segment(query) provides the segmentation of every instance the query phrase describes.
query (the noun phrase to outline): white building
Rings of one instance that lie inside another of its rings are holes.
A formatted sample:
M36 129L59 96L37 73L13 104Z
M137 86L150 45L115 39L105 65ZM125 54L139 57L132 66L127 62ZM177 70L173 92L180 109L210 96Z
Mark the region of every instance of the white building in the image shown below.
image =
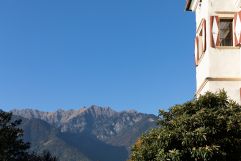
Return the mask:
M228 96L239 103L241 103L241 51L240 47L241 41L241 0L187 0L186 7L186 11L192 11L196 13L196 26L195 49L196 77L196 95L204 94L207 90L213 92L223 89L227 91Z

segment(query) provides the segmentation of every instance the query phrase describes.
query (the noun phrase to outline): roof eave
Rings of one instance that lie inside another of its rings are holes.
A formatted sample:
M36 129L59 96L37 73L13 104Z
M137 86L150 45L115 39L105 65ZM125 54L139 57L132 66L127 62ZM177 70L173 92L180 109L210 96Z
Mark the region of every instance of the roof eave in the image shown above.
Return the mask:
M188 11L192 11L190 8L190 7L192 0L186 0L186 5L185 10Z

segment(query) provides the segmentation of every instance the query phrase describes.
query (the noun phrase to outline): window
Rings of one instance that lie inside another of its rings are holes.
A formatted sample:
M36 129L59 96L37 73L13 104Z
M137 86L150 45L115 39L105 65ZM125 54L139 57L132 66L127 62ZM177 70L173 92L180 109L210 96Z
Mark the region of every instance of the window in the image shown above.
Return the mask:
M202 20L200 23L196 33L195 44L195 59L196 65L198 65L206 50L206 21L207 20L203 19Z
M218 45L223 46L233 46L233 30L232 32L233 24L232 26L233 22L233 19L220 19L219 24L219 34L220 44Z
M235 20L232 15L227 17L212 16L211 15L210 20L211 40L211 47L215 48L215 47L219 46L228 47L234 47L233 36L233 27L235 27Z

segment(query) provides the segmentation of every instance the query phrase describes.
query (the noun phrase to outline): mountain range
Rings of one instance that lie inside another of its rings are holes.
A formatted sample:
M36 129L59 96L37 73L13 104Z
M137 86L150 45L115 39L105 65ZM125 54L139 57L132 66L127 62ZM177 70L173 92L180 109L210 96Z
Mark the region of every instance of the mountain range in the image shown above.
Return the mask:
M150 114L139 113L133 110L119 112L115 111L109 107L106 108L97 106L92 106L87 108L86 107L75 110L64 110L60 109L55 112L45 112L34 109L22 109L20 110L16 109L11 111L16 119L22 119L22 123L21 127L24 131L24 140L31 143L31 150L38 152L45 150L49 151L54 155L58 157L60 161L123 161L127 160L131 147L139 136L146 131L156 126L157 116Z

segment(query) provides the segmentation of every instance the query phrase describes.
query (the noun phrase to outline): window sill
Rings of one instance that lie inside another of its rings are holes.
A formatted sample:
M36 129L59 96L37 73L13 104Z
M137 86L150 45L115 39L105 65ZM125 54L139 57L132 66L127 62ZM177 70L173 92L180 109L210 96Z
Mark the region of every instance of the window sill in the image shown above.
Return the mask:
M228 46L216 46L217 49L240 49L240 47Z

